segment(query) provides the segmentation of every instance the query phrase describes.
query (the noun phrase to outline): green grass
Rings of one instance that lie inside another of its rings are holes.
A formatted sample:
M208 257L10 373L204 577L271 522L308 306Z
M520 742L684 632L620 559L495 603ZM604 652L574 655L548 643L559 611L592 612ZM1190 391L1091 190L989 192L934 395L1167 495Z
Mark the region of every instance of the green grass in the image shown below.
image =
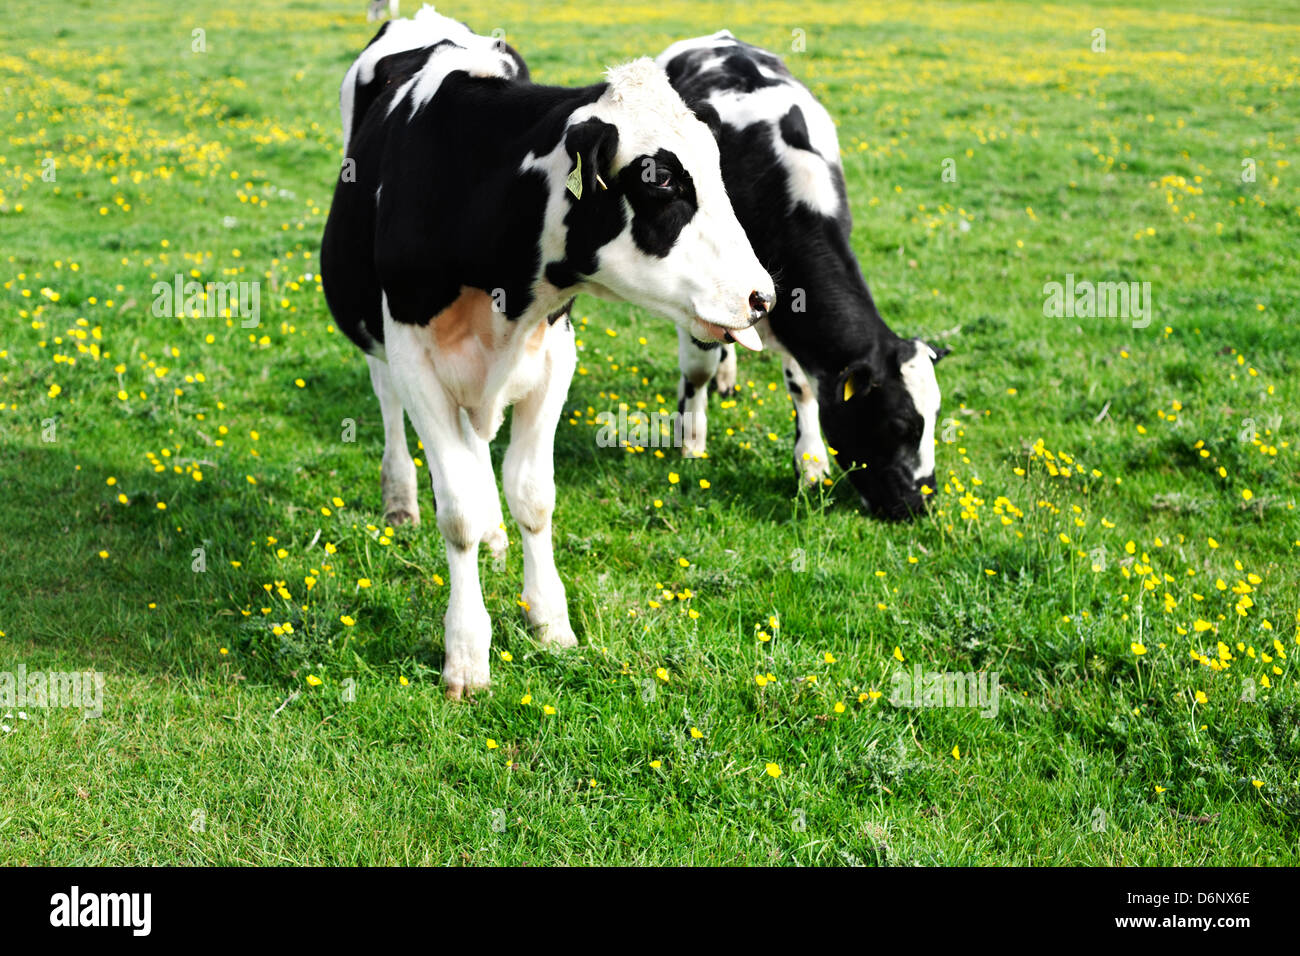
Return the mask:
M532 643L522 625L517 534L504 570L483 556L485 600L494 620L494 692L453 705L439 691L446 565L433 521L379 541L381 426L361 355L334 330L312 274L339 155L336 84L370 34L360 1L271 5L13 3L7 9L0 72L7 107L0 121L0 668L104 671L104 716L29 707L0 738L0 863L212 863L1295 864L1300 861L1300 713L1296 667L1300 580L1297 464L1300 194L1297 184L1300 15L1288 4L1096 7L837 3L443 4L482 33L501 26L543 82L592 82L603 66L720 27L781 52L802 29L808 48L788 60L838 118L861 260L887 322L954 348L939 369L945 407L934 508L912 526L865 518L844 483L797 496L790 464L793 424L773 356L743 357L738 405L711 409L711 458L698 462L597 447L591 412L675 397L674 331L643 311L580 299L581 366L557 440L556 553L582 646L557 654ZM194 269L205 279L262 281L262 326L151 316L152 282ZM1042 286L1065 277L1152 282L1156 321L1044 318ZM891 674L915 663L936 671L998 671L1000 713L890 706ZM1108 31L1104 55L1089 49L1096 27ZM208 52L191 53L193 29L203 29Z

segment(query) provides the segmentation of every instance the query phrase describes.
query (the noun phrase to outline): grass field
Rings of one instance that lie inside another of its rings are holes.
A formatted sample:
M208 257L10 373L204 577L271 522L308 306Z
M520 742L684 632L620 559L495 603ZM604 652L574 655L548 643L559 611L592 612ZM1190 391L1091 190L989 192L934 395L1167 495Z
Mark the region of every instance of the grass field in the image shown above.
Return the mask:
M517 534L504 569L483 554L485 600L494 620L494 692L449 704L439 688L446 567L435 523L384 533L379 482L382 428L361 355L331 324L314 270L341 149L335 96L343 71L372 33L361 0L250 4L9 0L0 49L0 467L0 672L93 669L106 675L102 718L50 707L0 708L0 864L216 863L1300 864L1300 461L1300 268L1300 11L1286 3L1077 6L847 2L441 3L483 34L501 27L542 83L593 83L604 66L722 26L784 55L838 120L862 266L891 327L947 346L938 481L930 514L910 526L867 519L846 484L797 495L790 464L793 414L772 355L744 356L735 406L713 405L708 460L598 446L595 413L675 404L676 354L670 323L637 310L579 299L580 366L557 440L556 549L581 647L557 654L532 642L522 624ZM219 316L155 317L153 285L177 276L261 283L261 326ZM1075 279L1150 282L1155 321L1045 316L1043 285ZM891 705L895 675L913 669L1000 675L999 712Z

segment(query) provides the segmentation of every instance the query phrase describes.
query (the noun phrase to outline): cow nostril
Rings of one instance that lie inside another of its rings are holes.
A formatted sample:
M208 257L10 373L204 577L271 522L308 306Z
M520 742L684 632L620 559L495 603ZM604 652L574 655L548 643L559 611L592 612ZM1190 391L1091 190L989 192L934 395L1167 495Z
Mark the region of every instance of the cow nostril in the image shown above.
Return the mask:
M774 302L774 296L761 293L756 290L751 292L748 300L751 310L755 313L754 318L758 319L769 313Z

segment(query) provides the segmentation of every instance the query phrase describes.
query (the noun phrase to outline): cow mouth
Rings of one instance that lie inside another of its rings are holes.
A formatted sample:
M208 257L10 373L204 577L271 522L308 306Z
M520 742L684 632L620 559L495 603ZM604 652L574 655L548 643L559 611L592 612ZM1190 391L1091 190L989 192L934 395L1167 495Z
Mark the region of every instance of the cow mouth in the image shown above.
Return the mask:
M697 317L694 323L693 336L702 341L715 341L727 343L735 343L755 352L762 351L763 347L762 341L752 325L739 328L730 328L706 321Z

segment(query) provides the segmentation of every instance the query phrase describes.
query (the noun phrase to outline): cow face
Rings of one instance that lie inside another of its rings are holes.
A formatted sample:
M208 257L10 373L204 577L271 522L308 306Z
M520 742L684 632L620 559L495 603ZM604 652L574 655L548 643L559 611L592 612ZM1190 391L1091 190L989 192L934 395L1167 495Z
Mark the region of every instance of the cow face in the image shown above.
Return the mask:
M881 346L874 355L848 366L836 381L832 401L821 408L821 419L825 437L868 508L876 515L893 520L907 520L923 510L926 498L922 488L935 488L934 440L941 395L933 366L948 350L935 350L921 340L898 339Z
M581 281L596 294L633 303L668 317L699 341L734 341L756 350L762 345L751 325L765 316L775 301L774 282L758 261L730 203L722 180L718 147L708 128L694 117L652 61L645 59L608 71L608 88L597 101L574 112L562 144L568 174L563 195L564 259L547 265L547 278L558 285Z

